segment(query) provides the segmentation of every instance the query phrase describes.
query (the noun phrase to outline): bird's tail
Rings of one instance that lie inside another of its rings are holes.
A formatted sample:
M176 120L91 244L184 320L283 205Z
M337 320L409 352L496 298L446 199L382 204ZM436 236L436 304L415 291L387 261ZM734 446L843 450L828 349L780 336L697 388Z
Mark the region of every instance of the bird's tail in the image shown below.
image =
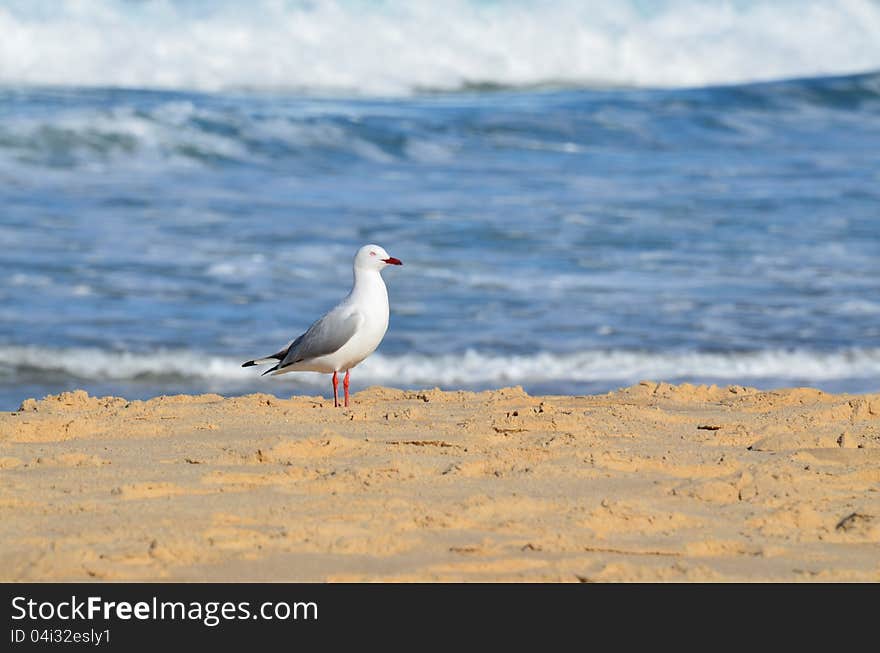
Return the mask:
M274 362L276 363L282 359L276 356L271 356L264 358L256 359L248 361L242 364L242 367L247 367L259 365Z
M256 359L242 363L242 367L249 367L273 362L276 364L262 373L262 376L272 373L278 369L282 358L276 357L269 357L267 358Z
M270 363L275 363L275 365L262 374L265 375L277 370L281 362L284 358L286 356L287 350L283 350L266 357L248 361L242 364L242 367L247 367Z
M242 367L247 367L269 363L276 363L273 367L265 371L262 375L265 375L277 370L282 362L285 358L292 344L290 344L283 349L269 356L248 361L242 364Z

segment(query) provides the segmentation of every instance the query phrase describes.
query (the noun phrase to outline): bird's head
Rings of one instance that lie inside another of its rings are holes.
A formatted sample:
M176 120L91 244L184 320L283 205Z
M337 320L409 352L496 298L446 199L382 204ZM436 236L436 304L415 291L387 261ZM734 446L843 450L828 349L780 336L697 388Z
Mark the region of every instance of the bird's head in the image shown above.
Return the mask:
M398 259L390 256L385 249L377 245L370 244L360 248L354 259L354 264L355 268L382 270L388 265L402 265L402 262Z

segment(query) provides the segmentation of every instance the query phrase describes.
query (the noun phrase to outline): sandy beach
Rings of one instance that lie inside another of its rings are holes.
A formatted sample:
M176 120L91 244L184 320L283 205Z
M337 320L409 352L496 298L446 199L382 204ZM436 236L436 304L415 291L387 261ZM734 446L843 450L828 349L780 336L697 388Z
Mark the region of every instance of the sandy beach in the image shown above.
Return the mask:
M24 402L19 411L0 414L0 572L3 581L26 580L543 581L880 581L880 395L833 395L806 388L771 391L644 382L606 395L530 397L518 387L485 392L404 391L375 387L355 394L353 408L336 410L324 397L277 398L265 393L227 399L217 395L158 397L148 401L90 397L83 390Z

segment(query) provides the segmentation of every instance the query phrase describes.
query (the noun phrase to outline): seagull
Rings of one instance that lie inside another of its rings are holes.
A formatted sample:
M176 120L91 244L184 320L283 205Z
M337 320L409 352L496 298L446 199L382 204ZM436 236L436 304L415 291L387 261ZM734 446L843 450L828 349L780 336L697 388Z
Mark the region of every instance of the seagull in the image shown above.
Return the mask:
M243 363L242 367L271 363L275 365L262 373L276 375L297 371L331 372L335 407L339 407L338 390L338 373L344 371L344 406L349 407L350 370L369 356L380 344L387 330L389 321L389 302L385 284L380 272L389 265L403 265L400 260L390 256L380 245L368 244L359 249L353 261L354 281L352 290L339 304L311 325L308 330L275 354Z

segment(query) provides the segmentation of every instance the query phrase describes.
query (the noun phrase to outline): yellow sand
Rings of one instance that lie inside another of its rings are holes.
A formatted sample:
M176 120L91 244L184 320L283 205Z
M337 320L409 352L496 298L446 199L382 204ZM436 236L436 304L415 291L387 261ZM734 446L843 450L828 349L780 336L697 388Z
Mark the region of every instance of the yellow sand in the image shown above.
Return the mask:
M832 395L808 388L764 392L742 387L719 388L646 382L608 395L531 397L517 387L482 393L369 389L354 396L353 409L333 409L324 398L257 395L225 399L217 395L159 397L145 402L90 397L81 391L25 402L18 412L0 414L0 579L325 580L609 581L880 580L880 395Z

